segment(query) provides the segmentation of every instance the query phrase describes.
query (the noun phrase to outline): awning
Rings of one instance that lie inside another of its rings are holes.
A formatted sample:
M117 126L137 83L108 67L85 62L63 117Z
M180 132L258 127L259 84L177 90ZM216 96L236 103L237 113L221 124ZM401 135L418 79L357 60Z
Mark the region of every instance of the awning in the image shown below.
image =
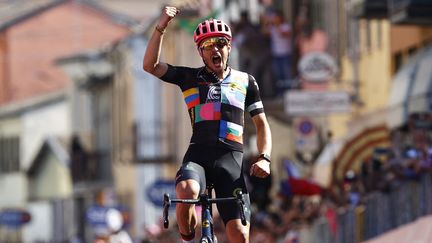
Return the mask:
M347 141L343 146L341 150L338 154L333 163L334 164L332 170L333 178L333 182L343 180L345 173L349 170L353 170L357 172L361 169L361 164L371 157L373 153L376 148L386 148L390 146L390 141L389 130L385 124L367 128L358 134Z
M333 141L326 144L323 150L320 154L315 163L313 170L313 179L315 182L323 187L327 187L330 185L331 181L332 170L333 162L340 151L344 142L338 139L337 141Z
M393 80L388 107L388 116L387 123L390 128L401 126L406 122L410 113L417 112L423 112L432 111L432 70L431 66L432 60L432 45L430 45L412 57L407 64L402 67Z

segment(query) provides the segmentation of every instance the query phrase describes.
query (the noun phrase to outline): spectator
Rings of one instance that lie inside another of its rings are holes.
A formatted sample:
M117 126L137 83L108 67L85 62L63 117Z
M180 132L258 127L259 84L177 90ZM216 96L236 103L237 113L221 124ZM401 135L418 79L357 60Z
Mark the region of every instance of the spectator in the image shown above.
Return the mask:
M345 178L345 187L347 200L350 205L356 206L360 204L362 199L363 189L357 175L356 174L353 170L350 170L346 173Z
M239 54L239 68L253 75L257 80L258 78L254 73L255 70L252 67L252 62L257 59L255 55L257 44L256 40L258 36L257 33L258 28L251 23L249 19L249 15L247 11L242 11L240 15L240 19L238 23L233 24L233 30L237 36L233 41L233 45L238 48Z
M426 148L422 150L420 150L420 155L419 168L421 172L428 172L432 171L432 148Z
M266 20L264 28L265 33L270 36L271 44L271 51L273 60L273 64L274 72L276 80L276 86L278 95L282 95L284 90L288 89L293 87L291 71L292 59L292 55L291 26L288 22L284 21L284 18L282 12L276 11L269 16Z
M267 97L273 95L273 90L271 86L269 75L268 64L271 60L269 40L261 33L259 25L255 25L250 21L248 11L241 11L239 23L233 24L236 37L233 41L233 45L239 50L239 68L244 71L250 73L258 81L263 96Z
M419 179L419 162L418 158L419 156L418 151L414 148L407 148L405 152L404 160L403 165L403 172L405 179L410 180L415 180Z

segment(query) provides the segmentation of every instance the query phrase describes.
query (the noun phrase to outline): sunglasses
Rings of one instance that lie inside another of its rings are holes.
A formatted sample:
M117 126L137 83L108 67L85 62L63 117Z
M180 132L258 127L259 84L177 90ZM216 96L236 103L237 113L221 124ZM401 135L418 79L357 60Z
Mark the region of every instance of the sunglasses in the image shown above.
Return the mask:
M226 38L222 37L214 37L206 40L201 43L200 48L204 50L212 50L214 47L215 46L219 49L221 49L228 45L228 41Z

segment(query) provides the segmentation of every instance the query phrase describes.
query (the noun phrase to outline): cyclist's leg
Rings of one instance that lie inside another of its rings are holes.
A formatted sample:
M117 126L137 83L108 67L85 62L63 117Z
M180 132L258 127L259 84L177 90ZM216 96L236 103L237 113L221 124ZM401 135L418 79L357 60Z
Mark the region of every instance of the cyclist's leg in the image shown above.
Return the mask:
M176 178L176 198L186 199L197 198L199 194L203 192L205 188L205 177L204 168L198 164L193 162L184 162L181 167L177 173ZM185 204L177 203L176 206L176 215L180 233L184 241L188 241L193 240L195 234L195 230L197 223L197 218L194 205L189 204Z
M226 225L226 233L230 242L249 242L249 233L250 223L248 222L246 226L243 226L240 219L232 219L231 221L230 219Z
M236 151L231 151L224 154L216 161L213 175L218 175L213 179L216 195L218 197L231 197L235 196L238 190L242 190L245 195L245 215L248 223L245 227L241 223L239 210L235 202L224 203L218 204L218 210L221 217L225 224L228 238L230 242L248 242L249 240L250 205L249 199L246 188L244 179L242 173L242 161L243 153Z

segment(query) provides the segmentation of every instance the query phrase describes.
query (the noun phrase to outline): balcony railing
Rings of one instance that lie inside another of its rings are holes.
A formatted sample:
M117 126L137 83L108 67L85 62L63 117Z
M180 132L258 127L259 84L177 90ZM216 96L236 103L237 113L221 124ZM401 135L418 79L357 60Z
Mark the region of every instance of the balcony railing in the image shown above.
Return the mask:
M390 19L393 24L404 24L425 25L432 25L432 1L428 0L389 0L389 13Z
M388 16L388 4L387 0L363 0L354 5L354 9L353 9L355 17L370 19L374 19L387 18Z

